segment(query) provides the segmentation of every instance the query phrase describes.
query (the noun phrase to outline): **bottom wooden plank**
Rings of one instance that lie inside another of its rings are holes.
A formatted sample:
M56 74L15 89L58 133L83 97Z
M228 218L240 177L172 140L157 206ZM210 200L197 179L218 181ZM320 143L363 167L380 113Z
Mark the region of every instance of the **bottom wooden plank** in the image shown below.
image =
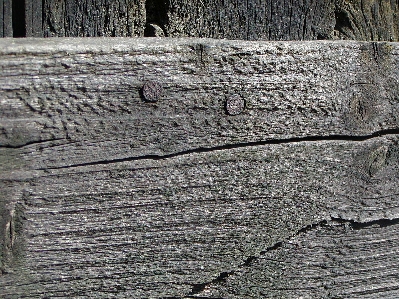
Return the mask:
M362 141L339 140L287 142L200 152L183 153L170 158L138 159L131 161L47 170L26 171L10 167L24 160L24 153L40 145L35 144L18 149L1 149L0 159L14 161L0 165L1 201L3 220L1 257L0 298L158 298L188 295L201 285L219 277L221 273L228 273L241 270L242 266L268 248L295 235L305 227L333 217L361 222L399 217L398 207L399 151L397 135L387 135ZM269 283L283 275L277 265L267 270L255 270L254 275L263 277L261 291L267 290ZM226 292L237 297L250 295L254 281L246 277L234 290L242 288L242 292ZM323 254L314 257L314 263L329 263L328 253L335 254L335 248L326 247ZM300 277L293 274L294 283L280 286L293 288L291 292L275 292L275 294L294 294ZM389 256L381 271L389 271L388 263L395 263L394 256ZM332 227L326 234L335 234L338 228ZM339 245L344 243L346 235L343 231ZM289 263L291 251L285 254ZM300 262L295 271L301 271ZM393 242L392 250L398 249ZM377 242L381 237L374 235Z

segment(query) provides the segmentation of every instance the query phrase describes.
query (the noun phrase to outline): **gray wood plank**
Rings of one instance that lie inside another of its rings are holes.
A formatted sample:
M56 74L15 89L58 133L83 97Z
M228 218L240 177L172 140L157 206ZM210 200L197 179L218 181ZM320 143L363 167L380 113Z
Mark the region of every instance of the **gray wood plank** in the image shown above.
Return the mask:
M398 45L394 43L324 42L293 42L281 43L188 39L57 39L0 41L1 69L1 125L0 146L17 148L31 168L39 169L65 167L90 163L103 163L146 156L166 156L186 151L252 144L273 140L277 142L299 138L306 139L362 138L398 129L399 96ZM164 88L160 99L154 103L144 101L140 90L147 81L158 81ZM233 96L246 103L244 111L238 115L229 115L224 107Z
M399 25L396 20L399 10L399 5L397 1L360 0L348 1L341 0L305 1L264 0L250 1L238 1L234 0L228 1L202 1L198 2L185 0L175 2L171 5L167 27L168 36L192 36L257 40L309 40L338 39L398 41Z
M333 35L335 20L334 16L335 0L312 1L256 0L242 1L232 0L228 1L216 0L194 1L182 0L172 2L170 6L166 28L167 35L172 37L185 36L221 38L253 40L286 40L331 39Z
M205 153L192 153L159 160L152 159L40 171L2 171L0 179L6 193L5 204L8 208L8 231L22 222L23 231L10 233L3 238L16 245L6 250L3 274L0 278L2 296L6 298L26 296L31 298L52 297L78 297L93 296L99 298L113 297L156 298L188 295L199 285L213 280L223 273L239 270L246 261L313 224L339 217L343 219L365 222L382 219L397 219L399 215L397 200L399 172L398 135L389 135L362 141L328 141L298 142L212 151ZM380 158L376 160L377 152L382 153Z
M75 1L71 0L45 0L43 12L44 20L44 36L140 36L165 35L171 37L181 37L185 36L198 37L261 40L305 40L344 39L386 41L399 41L399 25L397 21L399 10L399 5L397 1L363 0L346 1L342 0L323 0L299 1L271 0L203 0L199 1L181 0L174 1L142 0L129 1L123 0L114 1L94 0Z

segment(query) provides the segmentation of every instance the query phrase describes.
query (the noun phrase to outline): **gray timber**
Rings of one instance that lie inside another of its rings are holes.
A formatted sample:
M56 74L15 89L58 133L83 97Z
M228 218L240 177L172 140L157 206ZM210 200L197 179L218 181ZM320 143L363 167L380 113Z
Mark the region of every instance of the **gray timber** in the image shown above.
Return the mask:
M383 42L316 41L310 42L256 42L189 38L7 39L0 39L0 298L233 298L393 298L399 295L398 243L399 195L399 44ZM162 94L156 102L144 101L142 87L148 81L160 83ZM226 112L226 102L233 97L246 103L236 116Z

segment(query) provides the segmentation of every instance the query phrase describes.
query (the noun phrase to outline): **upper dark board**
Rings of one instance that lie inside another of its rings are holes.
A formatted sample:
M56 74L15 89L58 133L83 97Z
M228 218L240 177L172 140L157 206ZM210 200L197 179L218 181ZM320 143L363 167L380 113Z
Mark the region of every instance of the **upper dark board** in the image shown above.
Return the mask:
M121 37L159 36L182 37L203 37L254 40L297 40L344 39L386 41L398 41L399 25L398 21L399 5L397 1L363 0L324 0L294 1L272 0L199 0L195 1L187 0L117 0L113 1L95 0L76 1L72 0L15 1L3 0L0 6L0 37L12 36L17 37L96 37L100 36Z

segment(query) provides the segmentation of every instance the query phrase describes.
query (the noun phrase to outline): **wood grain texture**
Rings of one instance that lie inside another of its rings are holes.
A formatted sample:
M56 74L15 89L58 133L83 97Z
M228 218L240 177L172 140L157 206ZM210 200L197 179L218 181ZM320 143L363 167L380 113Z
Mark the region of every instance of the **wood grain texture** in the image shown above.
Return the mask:
M44 22L44 37L51 37L55 36L62 37L66 36L83 37L96 37L103 36L122 37L129 36L131 37L144 35L145 19L146 10L145 9L145 1L141 0L117 0L113 1L105 0L87 0L83 1L65 0L44 0L43 10Z
M43 9L42 4L43 6L44 1L30 0L25 0L25 20L26 32L25 37L43 37Z
M340 276L349 267L377 267L380 260L365 259L352 264L344 257L333 265L339 245L328 247L330 238L345 236L340 222L361 226L357 234L348 232L346 238L362 238L347 255L357 254L357 247L377 233L384 235L395 251L396 221L376 232L366 225L399 218L398 199L399 160L398 95L398 45L393 43L331 42L251 42L203 39L100 39L1 39L0 44L0 133L0 297L5 298L147 298L215 296L252 298L267 290L268 297L292 298L307 291L330 298L338 294L361 296L350 288L366 288L368 281L361 277L352 285L333 288L327 295L316 285L320 280L331 286L336 280L309 276L296 291L288 288L300 279L299 269L318 272L317 261L331 264ZM164 95L155 103L145 101L139 91L149 79L162 83ZM294 239L316 241L314 234L322 236L320 256L304 245L303 256L297 256L289 245ZM386 261L376 275L380 280L375 293L398 295L394 283L390 286ZM225 103L230 95L237 95L245 101L245 111L237 115L226 114ZM269 256L287 258L275 267L277 275L264 260ZM293 284L278 283L280 277L292 277ZM311 256L315 257L306 269L302 261ZM394 254L386 257L395 265ZM323 258L328 250L332 258ZM370 249L379 254L377 246Z
M398 1L360 0L289 1L279 0L237 1L210 0L198 1L180 0L182 1L171 1L167 16L166 31L169 36L188 36L256 40L305 40L344 39L386 41L398 41L399 25L397 21L399 10Z
M13 35L12 20L12 1L10 0L1 0L0 3L0 37L12 37Z
M301 142L292 144L272 145L189 154L161 160L145 160L26 173L22 180L19 173L3 174L2 181L6 182L20 180L20 186L14 197L8 196L23 214L14 209L10 211L9 229L14 226L13 219L24 219L25 232L10 234L10 243L22 243L23 255L10 253L13 263L7 263L1 280L3 296L53 297L106 296L145 298L157 298L189 294L195 285L210 281L221 273L233 271L240 268L250 256L256 256L269 247L294 235L304 227L339 214L357 219L362 222L382 218L397 218L398 170L397 135L360 142L337 141L319 142ZM388 147L387 159L375 174L366 177L359 165L368 165L368 156L362 153L376 147Z
M399 10L398 1L362 0L345 1L341 0L304 1L264 0L250 0L246 1L230 0L203 0L199 1L179 0L126 0L116 1L94 0L77 1L71 0L45 0L43 8L44 24L44 36L140 36L165 35L171 37L198 37L261 40L301 40L346 39L384 41L399 41L399 25L397 21Z
M399 97L398 44L378 43L348 43L314 42L282 43L225 41L189 39L121 39L69 39L60 41L51 39L2 41L1 62L2 75L0 81L2 88L0 144L23 153L27 150L24 145L35 144L23 158L30 168L42 169L137 158L144 156L165 156L198 149L234 146L274 140L278 142L298 138L319 139L364 137L398 128ZM147 80L158 82L163 85L163 97L155 103L144 102L140 91ZM233 94L245 100L245 110L239 116L226 115L225 102Z
M396 298L399 292L398 287L399 268L397 263L398 245L398 221L385 221L362 224L337 220L339 221L324 222L308 231L303 232L292 238L265 252L238 270L217 282L204 286L204 289L192 297L207 298L372 298Z
M242 1L232 0L228 1L216 0L194 1L182 0L180 1L171 1L168 13L168 22L166 26L166 31L169 36L191 36L253 40L288 40L321 39L332 38L335 21L334 14L335 0L311 1L288 1L278 0Z
M399 37L399 23L396 21L399 13L399 3L395 1L356 0L354 1L336 0L335 17L336 20L334 28L334 35L339 38L347 39L370 40L376 40L397 41Z

